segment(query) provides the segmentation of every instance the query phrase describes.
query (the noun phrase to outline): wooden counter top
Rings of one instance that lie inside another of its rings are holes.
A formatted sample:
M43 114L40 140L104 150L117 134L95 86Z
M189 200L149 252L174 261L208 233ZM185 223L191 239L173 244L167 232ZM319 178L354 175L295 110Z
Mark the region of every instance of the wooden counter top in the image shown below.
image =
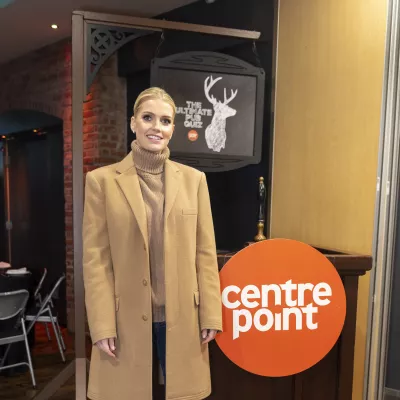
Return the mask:
M341 276L360 276L365 275L367 271L371 270L372 266L372 256L353 254L348 254L328 249L322 249L314 247L319 251L326 256L335 267ZM236 252L228 252L222 251L217 254L219 270L223 267L228 260L236 254Z

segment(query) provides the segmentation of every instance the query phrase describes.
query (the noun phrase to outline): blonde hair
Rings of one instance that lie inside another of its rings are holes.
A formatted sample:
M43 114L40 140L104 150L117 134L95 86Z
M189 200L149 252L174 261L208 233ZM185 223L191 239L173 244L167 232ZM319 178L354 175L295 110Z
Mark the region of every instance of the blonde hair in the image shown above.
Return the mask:
M163 89L158 87L150 87L140 93L136 100L133 109L134 116L138 114L140 108L145 101L152 99L160 99L166 102L172 107L173 111L173 118L175 117L176 111L176 106L174 101L170 95Z

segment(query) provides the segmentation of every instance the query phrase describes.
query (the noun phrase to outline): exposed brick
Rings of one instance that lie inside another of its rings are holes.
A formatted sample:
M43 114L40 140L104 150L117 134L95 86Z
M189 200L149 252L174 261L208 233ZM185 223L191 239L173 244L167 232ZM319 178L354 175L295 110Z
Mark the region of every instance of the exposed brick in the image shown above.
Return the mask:
M84 142L88 141L92 141L97 142L99 138L99 134L97 132L94 132L90 133L84 133L83 138Z
M97 113L98 112L92 111L94 110L90 110L85 112L86 113L91 113L92 115L93 116L85 117L84 118L84 125L89 124L87 125L91 125L98 124L101 119Z
M65 242L66 252L67 294L67 303L68 321L72 326L74 321L73 272L73 234L72 151L72 107L71 42L67 39L43 48L0 66L0 76L6 76L7 80L2 83L2 88L0 92L0 114L8 110L19 109L27 109L41 111L63 119L64 157ZM118 77L117 70L117 59L114 54L103 66L96 77L92 85L83 105L83 147L84 151L83 170L85 174L98 167L119 161L125 154L126 132L126 85L125 80ZM69 330L74 329L69 325Z
M91 133L95 132L95 126L93 125L84 125L83 128L83 132L84 134Z
M85 110L83 113L84 120L85 119L90 118L95 116L95 112L94 114L93 110L88 109L90 110Z

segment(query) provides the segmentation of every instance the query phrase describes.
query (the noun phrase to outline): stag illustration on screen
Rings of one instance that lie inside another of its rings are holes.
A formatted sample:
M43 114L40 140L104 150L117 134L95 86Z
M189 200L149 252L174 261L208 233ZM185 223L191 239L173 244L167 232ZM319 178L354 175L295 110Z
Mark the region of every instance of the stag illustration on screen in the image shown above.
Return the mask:
M210 90L222 77L214 79L210 76L205 79L204 85L205 95L208 101L213 105L214 113L211 123L207 127L205 133L205 137L208 148L216 152L220 152L222 148L225 148L226 138L226 118L236 115L236 110L227 105L236 97L238 90L231 89L231 95L228 99L226 93L226 88L224 88L224 101L222 102L217 100L214 96L210 95Z

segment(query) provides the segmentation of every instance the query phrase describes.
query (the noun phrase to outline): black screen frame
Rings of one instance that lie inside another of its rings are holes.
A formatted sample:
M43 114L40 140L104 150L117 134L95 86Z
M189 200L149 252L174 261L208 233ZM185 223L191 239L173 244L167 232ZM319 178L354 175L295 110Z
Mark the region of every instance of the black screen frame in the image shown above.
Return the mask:
M251 156L234 156L217 154L209 155L202 153L191 153L175 151L171 151L171 159L190 166L205 172L216 172L234 170L252 164L260 164L262 155L263 124L264 110L265 72L262 68L256 67L244 61L229 55L215 52L197 51L178 53L162 58L154 58L151 63L151 86L156 86L167 89L164 81L162 82L160 69L195 71L233 75L242 76L250 76L256 79L253 155Z

